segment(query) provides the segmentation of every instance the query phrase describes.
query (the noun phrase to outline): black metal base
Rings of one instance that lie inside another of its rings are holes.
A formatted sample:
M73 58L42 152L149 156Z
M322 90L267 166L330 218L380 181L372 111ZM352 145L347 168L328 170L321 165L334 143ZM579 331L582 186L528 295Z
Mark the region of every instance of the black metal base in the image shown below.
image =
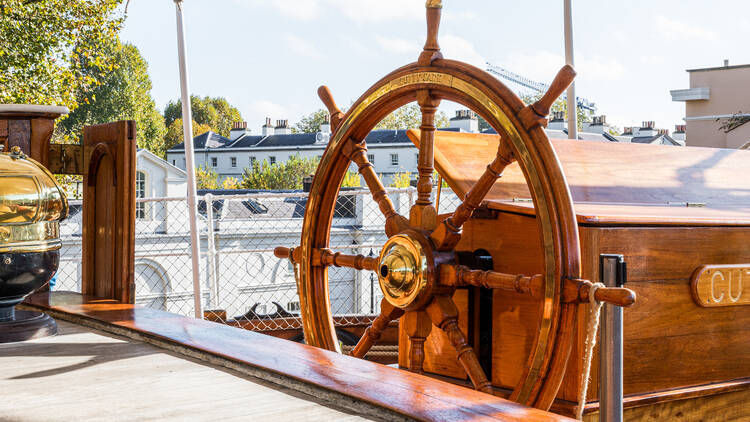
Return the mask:
M54 335L57 333L57 325L54 319L44 313L32 311L19 310L15 310L14 315L14 319L6 321L0 321L0 343L18 342Z

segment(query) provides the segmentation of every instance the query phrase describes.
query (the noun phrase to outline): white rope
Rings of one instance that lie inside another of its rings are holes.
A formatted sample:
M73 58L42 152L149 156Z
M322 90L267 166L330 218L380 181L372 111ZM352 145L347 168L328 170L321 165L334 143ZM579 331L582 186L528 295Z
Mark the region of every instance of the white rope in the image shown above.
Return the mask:
M578 404L576 408L576 419L582 420L583 412L586 402L586 397L589 381L593 351L596 344L597 334L599 325L601 308L603 304L595 299L595 291L606 286L602 282L593 283L589 291L589 310L586 331L586 337L584 345L585 352L583 358L583 370L579 379L579 385Z

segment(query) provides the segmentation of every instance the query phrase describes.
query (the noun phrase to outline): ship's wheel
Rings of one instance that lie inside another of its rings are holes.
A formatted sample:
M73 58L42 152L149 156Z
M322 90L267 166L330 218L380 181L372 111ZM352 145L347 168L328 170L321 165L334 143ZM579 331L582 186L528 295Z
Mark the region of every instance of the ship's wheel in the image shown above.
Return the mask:
M528 106L494 77L471 65L442 58L437 39L442 1L430 0L427 4L427 42L417 61L398 69L381 79L359 98L345 114L338 110L326 86L317 91L330 112L333 132L312 183L305 213L300 246L292 249L276 248L277 256L290 258L298 268L298 284L305 339L307 344L331 350L339 350L330 304L327 267L336 266L376 272L383 295L380 314L366 331L352 352L352 356L363 357L391 321L398 319L409 340L408 370L422 372L425 339L433 329L443 330L456 350L460 362L476 389L492 394L492 386L457 323L457 309L451 297L457 286L470 285L511 290L539 297L542 302L539 328L522 376L509 399L548 410L560 386L575 333L578 304L595 291L590 282L580 279L580 257L578 231L571 198L559 161L543 128L552 103L570 84L576 72L568 65L561 69L547 93L538 102ZM461 229L507 166L516 160L524 173L534 203L543 247L544 273L530 276L472 269L458 264L454 249L461 237ZM434 117L441 100L450 100L468 107L483 117L501 135L496 157L487 157L489 166L452 215L440 222L431 199L433 170ZM398 214L367 157L366 136L380 120L398 108L412 101L418 102L422 115L418 165L417 198L407 217ZM339 187L351 162L355 163L385 218L385 233L389 237L377 258L342 254L328 249L331 225ZM620 302L630 300L625 289L598 289L595 297Z

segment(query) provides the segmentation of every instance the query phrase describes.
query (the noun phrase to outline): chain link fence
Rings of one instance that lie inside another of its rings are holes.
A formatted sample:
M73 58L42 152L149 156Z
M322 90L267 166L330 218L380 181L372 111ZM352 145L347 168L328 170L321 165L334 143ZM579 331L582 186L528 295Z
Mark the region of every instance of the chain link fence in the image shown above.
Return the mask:
M299 297L293 268L288 260L275 258L273 251L276 246L296 247L299 243L307 197L305 192L273 192L233 195L231 190L202 195L198 198L200 253L200 277L203 306L207 317L258 331L296 330L301 328ZM135 269L136 303L150 307L188 316L194 316L193 283L188 212L185 198L151 198L136 200L136 236ZM384 231L385 220L369 191L361 189L341 190L335 209L330 238L330 249L344 253L377 256L386 238ZM335 323L342 326L368 324L378 312L382 296L375 273L345 268L329 267L329 294ZM54 290L81 291L81 201L70 200L70 217L60 226L63 245L59 270L56 276ZM406 216L417 195L415 188L389 189L389 195L399 213ZM439 213L452 212L460 202L449 188L443 188L439 206Z

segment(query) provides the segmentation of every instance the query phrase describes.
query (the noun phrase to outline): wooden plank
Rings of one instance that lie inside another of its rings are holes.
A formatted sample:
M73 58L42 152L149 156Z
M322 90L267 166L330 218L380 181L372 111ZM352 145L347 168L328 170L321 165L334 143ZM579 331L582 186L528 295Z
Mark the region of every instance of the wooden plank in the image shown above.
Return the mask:
M239 418L246 420L278 420L295 416L308 421L362 421L371 419L332 407L317 398L231 372L220 370L192 360L173 355L141 342L125 341L86 330L79 326L60 321L58 335L31 342L0 345L0 362L4 375L0 383L3 393L0 409L1 418L20 422L46 420L95 421L106 415L108 420L230 420ZM117 411L112 413L112 403L116 403ZM50 394L38 394L43 390Z
M552 143L562 165L578 213L579 222L591 224L679 224L696 223L710 225L750 225L750 179L735 176L746 172L750 151L615 143L552 139ZM495 156L499 139L499 135L492 135L437 131L435 135L435 166L453 190L462 198L479 179L489 161ZM502 177L493 186L486 198L493 208L530 214L534 213L531 204L508 203L515 198L531 198L525 179L516 162L505 169ZM706 207L691 208L668 205L668 203L706 203ZM412 130L408 132L411 141L418 141L420 132Z
M8 150L15 146L19 146L24 153L30 154L30 142L31 130L30 121L28 120L9 120L8 123L8 141L7 139Z
M28 306L46 310L58 318L76 319L80 323L142 339L161 347L197 358L272 382L277 383L333 401L352 410L372 412L387 410L391 418L398 415L418 420L497 420L520 421L564 420L570 419L433 379L328 351L202 320L197 320L156 310L83 296L66 292L53 292L32 295L26 300Z
M82 291L87 294L104 298L113 298L123 302L134 302L135 196L135 154L136 148L135 121L120 121L112 123L84 127L83 144L85 149L84 164L84 188L82 242Z
M52 174L84 174L83 159L83 146L74 144L50 144L49 155L49 163L48 168Z

